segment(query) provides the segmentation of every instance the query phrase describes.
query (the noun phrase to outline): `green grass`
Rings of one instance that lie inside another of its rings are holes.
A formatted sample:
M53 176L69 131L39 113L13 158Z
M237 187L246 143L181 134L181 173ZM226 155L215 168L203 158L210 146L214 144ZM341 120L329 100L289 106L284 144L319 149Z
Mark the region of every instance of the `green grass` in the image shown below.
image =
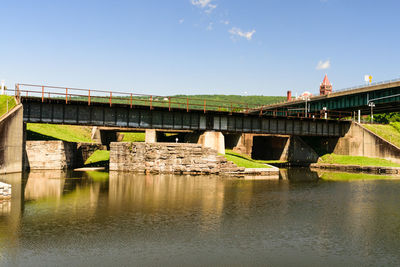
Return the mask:
M110 157L110 151L104 150L96 150L86 161L84 164L87 165L92 165L96 163L102 162L109 161Z
M251 168L271 168L270 166L260 163L255 160L254 160L247 156L233 151L229 149L226 149L225 152L225 158L229 161L231 161L240 167Z
M16 103L14 97L5 95L0 95L0 116L1 116L7 112L7 101L8 103L8 110L9 110L16 106Z
M92 143L91 136L91 127L80 126L62 125L50 124L28 123L27 126L27 140L61 140L71 142L87 142Z
M349 165L370 166L393 167L400 167L400 164L394 163L388 160L379 158L373 158L358 156L337 155L332 153L333 154L326 154L321 157L320 158L318 162L318 163L333 164Z
M335 181L341 181L362 180L376 180L395 179L399 179L399 177L388 176L382 175L375 175L359 173L349 173L331 172L327 172L322 174L320 178L324 180Z
M122 142L144 142L145 140L145 133L141 132L124 132L121 134L124 134L124 138L123 138Z
M397 146L398 147L400 147L400 122L394 122L385 125L381 124L363 124L363 126L384 139Z

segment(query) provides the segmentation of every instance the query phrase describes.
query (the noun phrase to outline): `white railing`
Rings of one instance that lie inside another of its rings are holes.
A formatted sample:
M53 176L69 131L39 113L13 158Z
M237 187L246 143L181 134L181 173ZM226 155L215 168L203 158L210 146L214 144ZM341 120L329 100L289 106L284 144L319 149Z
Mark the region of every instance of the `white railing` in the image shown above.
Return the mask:
M400 81L400 78L396 78L396 79L389 80L377 82L366 84L356 86L352 87L344 88L345 89L334 90L334 92L332 93L339 92L348 91L361 88L369 87L382 84L388 84Z

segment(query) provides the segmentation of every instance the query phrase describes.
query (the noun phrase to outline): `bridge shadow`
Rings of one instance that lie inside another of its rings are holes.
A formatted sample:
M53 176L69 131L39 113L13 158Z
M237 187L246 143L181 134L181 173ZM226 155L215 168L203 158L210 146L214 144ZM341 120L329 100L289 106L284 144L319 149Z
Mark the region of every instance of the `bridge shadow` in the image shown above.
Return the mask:
M51 136L44 135L39 133L28 130L26 130L26 140L29 141L59 141L60 139L55 138Z

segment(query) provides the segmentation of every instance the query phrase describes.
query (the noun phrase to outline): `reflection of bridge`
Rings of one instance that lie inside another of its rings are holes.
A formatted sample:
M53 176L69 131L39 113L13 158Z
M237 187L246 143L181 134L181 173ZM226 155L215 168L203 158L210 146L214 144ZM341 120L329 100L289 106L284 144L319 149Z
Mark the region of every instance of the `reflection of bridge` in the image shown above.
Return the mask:
M159 129L205 131L215 131L231 133L248 133L279 134L313 136L343 136L348 128L349 123L345 121L318 118L290 117L285 114L264 114L260 112L254 115L250 111L257 107L244 103L174 97L165 97L84 89L18 84L15 90L16 95L23 105L24 109L24 122L85 125L143 129Z
M263 113L274 113L272 112L281 113L298 114L296 113L304 114L307 106L308 116L312 116L313 113L319 114L327 112L355 112L360 110L361 114L369 114L371 111L371 106L373 106L373 113L379 113L400 111L400 79L388 81L375 83L365 86L360 86L338 91L328 94L311 97L307 99L295 100L263 107Z

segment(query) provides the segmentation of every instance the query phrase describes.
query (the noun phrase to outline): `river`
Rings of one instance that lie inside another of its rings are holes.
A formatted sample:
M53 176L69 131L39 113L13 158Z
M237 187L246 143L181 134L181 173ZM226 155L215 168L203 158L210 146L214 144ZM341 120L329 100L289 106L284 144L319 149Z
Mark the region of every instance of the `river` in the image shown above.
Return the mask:
M227 265L310 266L320 265L335 266L351 265L400 266L400 180L377 176L366 176L360 181L360 176L337 173L319 173L304 169L293 169L283 173L280 180L249 180L208 176L143 175L121 173L91 172L84 173L70 172L35 172L0 176L0 181L13 184L12 200L0 202L0 266L140 266L144 265L181 266Z

